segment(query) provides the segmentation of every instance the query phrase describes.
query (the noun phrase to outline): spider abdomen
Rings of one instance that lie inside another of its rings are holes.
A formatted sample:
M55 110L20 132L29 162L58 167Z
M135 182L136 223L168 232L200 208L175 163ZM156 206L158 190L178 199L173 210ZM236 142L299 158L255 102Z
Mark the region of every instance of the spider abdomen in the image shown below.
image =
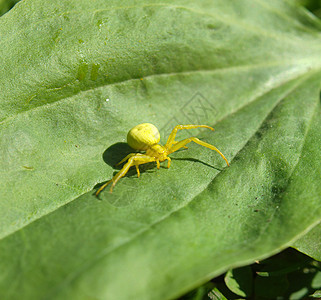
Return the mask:
M152 146L156 144L160 141L160 135L158 130L153 124L147 123L142 123L132 128L128 133L127 138L127 142L130 147L136 150L146 150L150 148Z

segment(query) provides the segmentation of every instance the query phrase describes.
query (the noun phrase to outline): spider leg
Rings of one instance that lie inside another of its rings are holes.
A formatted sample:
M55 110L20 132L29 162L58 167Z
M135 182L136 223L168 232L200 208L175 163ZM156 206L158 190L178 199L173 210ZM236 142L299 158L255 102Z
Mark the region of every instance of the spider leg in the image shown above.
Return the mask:
M135 165L137 174L138 179L140 176L140 171L138 165Z
M173 145L177 144L179 141L173 141ZM183 147L184 149L188 149L188 147L184 146Z
M172 153L183 147L187 144L193 141L194 142L202 146L206 147L219 153L223 159L224 159L228 166L229 166L229 164L227 160L223 154L214 146L205 142L202 141L195 137L191 137L186 139L185 139L177 143L172 147L169 149L169 153Z
M168 162L168 166L167 166L169 169L171 160L168 156L165 158ZM156 159L157 167L157 169L160 169L160 163L159 159Z
M128 160L130 157L138 155L136 156L140 155L144 155L140 153L131 153L129 154L123 159L114 166L117 166Z
M178 130L186 129L203 128L207 128L213 130L215 129L211 127L206 125L178 125L176 126L175 126L168 138L168 139L165 145L166 148L169 149L171 148L173 144L176 144L180 142L175 142L175 138ZM180 148L183 147L182 145Z
M99 188L96 193L97 197L101 191L108 185L112 182L112 185L110 191L111 192L116 184L121 178L125 176L131 166L135 165L136 169L137 171L138 169L138 178L140 174L138 167L138 165L148 163L157 160L153 157L145 155L139 153L138 155L131 155L131 156L128 160L128 161L123 167L114 177Z
M167 168L170 168L171 162L171 160L167 155L166 159L168 162ZM187 148L186 146L185 148Z

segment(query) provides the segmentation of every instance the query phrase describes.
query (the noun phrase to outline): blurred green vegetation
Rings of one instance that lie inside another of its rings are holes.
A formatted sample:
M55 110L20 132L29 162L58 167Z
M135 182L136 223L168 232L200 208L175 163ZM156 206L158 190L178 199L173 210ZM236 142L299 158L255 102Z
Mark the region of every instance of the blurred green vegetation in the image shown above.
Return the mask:
M307 299L320 299L321 293L321 263L291 248L288 248L282 252L265 260L257 262L251 265L231 270L199 287L180 298L180 300L220 300L227 299L231 300L238 299L253 299L258 300L281 299L290 299L294 300Z
M21 0L0 0L0 16L1 16L11 9L14 5L20 1Z
M295 0L297 3L298 4L305 7L314 14L320 18L321 18L321 0Z

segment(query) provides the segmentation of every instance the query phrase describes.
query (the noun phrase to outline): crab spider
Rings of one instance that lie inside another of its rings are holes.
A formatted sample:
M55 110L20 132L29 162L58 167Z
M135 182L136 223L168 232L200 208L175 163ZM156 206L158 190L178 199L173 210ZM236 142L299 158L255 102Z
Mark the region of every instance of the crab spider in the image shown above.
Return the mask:
M167 160L167 167L170 168L171 160L168 155L182 148L187 148L186 144L193 142L218 152L227 164L228 167L230 165L224 155L214 146L202 141L195 137L187 138L181 141L174 141L178 130L200 128L207 128L213 131L212 127L205 125L176 125L169 136L165 146L159 145L160 137L158 129L153 124L147 123L143 123L134 127L128 132L127 140L128 145L132 148L139 151L145 151L145 153L130 153L116 165L119 165L127 161L123 167L114 177L99 188L96 193L96 197L108 184L112 183L110 191L111 193L118 180L124 176L125 176L131 166L135 166L138 178L140 176L139 165L151 162L156 162L158 170L160 167L160 162Z

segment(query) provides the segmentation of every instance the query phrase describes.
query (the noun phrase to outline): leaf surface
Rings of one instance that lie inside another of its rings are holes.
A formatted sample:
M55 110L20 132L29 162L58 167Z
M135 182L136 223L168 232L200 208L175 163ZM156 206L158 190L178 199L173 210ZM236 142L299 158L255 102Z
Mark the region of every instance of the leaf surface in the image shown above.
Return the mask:
M321 261L321 228L320 224L319 224L314 227L305 235L299 239L294 242L293 247L319 261Z
M17 299L23 294L26 299L160 299L173 298L232 267L240 266L271 255L289 245L320 221L321 211L320 193L321 164L320 159L321 122L320 118L321 46L320 21L305 12L282 1L239 1L231 3L224 1L161 1L132 1L130 6L122 1L60 1L59 5L52 1L24 0L0 19L1 81L0 122L1 165L0 196L0 268L5 271L0 276L0 298ZM194 135L218 147L232 164L228 169L218 153L195 144L172 155L171 169L146 166L139 179L131 172L117 184L112 195L105 190L98 200L94 195L98 184L110 179L114 172L113 166L128 149L124 146L127 130L142 122L154 123L160 130L163 144L172 127L178 124L206 124L215 127L216 131L197 130L179 133L178 139Z

